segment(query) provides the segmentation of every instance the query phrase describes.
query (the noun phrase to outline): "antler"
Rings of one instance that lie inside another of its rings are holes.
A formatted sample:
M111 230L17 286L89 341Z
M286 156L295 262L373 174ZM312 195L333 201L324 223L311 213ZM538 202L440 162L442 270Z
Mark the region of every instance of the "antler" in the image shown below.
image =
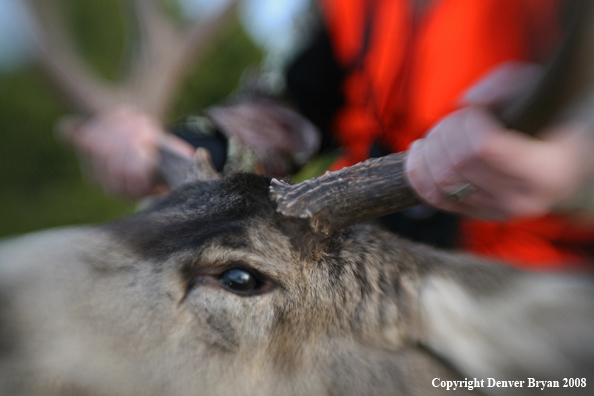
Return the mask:
M134 53L128 78L125 85L133 98L142 100L141 109L160 118L164 117L183 76L190 65L213 41L222 27L227 23L235 11L235 3L231 2L216 16L207 20L199 20L195 22L184 31L180 31L170 18L162 12L154 0L126 0L130 20L135 22L139 34L138 49Z
M402 210L422 203L407 182L404 171L404 161L407 153L396 153L377 159L372 159L348 168L311 179L295 186L273 179L270 188L270 196L277 204L277 211L287 216L309 219L313 229L329 233L351 224ZM524 97L500 114L503 122L511 128L533 134L560 115L578 107L594 92L594 7L589 0L575 0L573 5L575 14L574 23L557 55L537 85Z
M62 8L59 2L55 0L27 0L34 23L34 38L37 51L36 53L39 65L67 100L72 108L79 113L89 115L100 109L106 108L110 103L115 104L121 102L121 95L112 84L95 76L78 55L74 49L74 45L65 27Z
M209 151L203 148L199 148L195 151L193 160L182 156L171 150L164 147L160 149L161 161L159 168L159 173L167 184L173 189L189 181L209 181L218 179L220 176L213 165Z
M276 179L272 180L270 189L271 197L277 202L277 210L286 216L309 218L313 229L328 234L348 225L405 209L423 202L416 196L404 177L404 165L406 153L398 153L379 158L371 159L353 166L334 172L328 172L324 175L296 185L291 185Z
M62 95L76 112L89 116L110 108L125 106L133 108L163 120L167 114L173 97L190 65L210 44L235 11L235 2L231 1L216 15L206 20L198 20L182 30L159 6L156 0L122 0L132 35L137 40L129 40L132 44L128 46L128 68L124 81L117 83L106 80L96 75L78 54L66 27L60 2L55 0L27 0L35 25L35 39L39 64ZM182 176L193 172L190 161L184 161L163 149L161 153L160 172L171 186L179 185L179 177L174 174L175 169Z
M99 111L119 105L129 105L163 120L166 115L172 98L190 64L213 40L235 10L235 2L231 1L224 9L215 16L207 20L198 20L185 29L179 28L170 17L165 14L155 0L123 0L129 24L135 27L137 40L128 48L132 55L125 57L130 60L127 76L122 83L116 84L99 77L90 70L74 48L71 38L66 30L62 10L57 0L27 0L32 15L35 22L35 39L39 63L74 109L82 114L91 115Z

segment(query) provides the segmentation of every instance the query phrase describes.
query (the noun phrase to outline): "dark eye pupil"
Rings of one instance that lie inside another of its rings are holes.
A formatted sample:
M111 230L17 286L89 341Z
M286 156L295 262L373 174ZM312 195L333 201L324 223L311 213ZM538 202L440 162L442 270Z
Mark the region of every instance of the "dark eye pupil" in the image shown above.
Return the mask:
M253 290L256 286L257 282L255 277L249 272L245 270L236 268L225 271L222 275L221 283L225 286L233 290L238 291L248 291Z

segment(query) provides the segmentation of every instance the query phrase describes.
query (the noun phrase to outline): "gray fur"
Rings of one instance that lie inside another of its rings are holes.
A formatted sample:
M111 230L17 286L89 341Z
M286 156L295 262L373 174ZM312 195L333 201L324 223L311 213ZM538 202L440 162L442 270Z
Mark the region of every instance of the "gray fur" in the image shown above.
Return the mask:
M486 377L508 380L530 376L542 380L561 380L560 376L589 376L594 358L594 290L590 279L567 276L526 274L468 256L451 254L414 244L369 225L355 225L331 236L313 234L305 223L278 216L267 197L268 180L250 175L240 175L226 179L184 186L151 209L120 221L100 226L47 231L4 242L0 249L0 394L7 395L423 395L453 394L445 389L431 386L434 378L445 380ZM251 269L265 280L258 294L239 295L223 287L218 279L222 271L238 266ZM589 394L574 388L569 392L537 391L541 394ZM525 387L504 394L532 394ZM506 389L482 389L491 395ZM469 392L460 388L455 395Z

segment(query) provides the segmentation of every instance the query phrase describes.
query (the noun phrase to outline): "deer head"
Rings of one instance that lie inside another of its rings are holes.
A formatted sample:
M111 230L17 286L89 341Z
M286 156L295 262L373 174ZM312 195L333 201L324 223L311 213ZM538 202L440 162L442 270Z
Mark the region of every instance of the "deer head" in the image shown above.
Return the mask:
M536 378L589 377L594 359L594 286L589 278L528 274L466 256L440 252L402 240L371 225L353 225L329 235L313 232L306 221L281 216L268 198L269 179L252 175L237 175L229 178L187 183L144 212L106 225L49 231L6 242L0 250L1 386L4 394L163 395L249 395L384 394L415 395L450 394L445 388L434 387L433 380L445 381L476 377L506 380ZM515 395L531 389L517 388Z

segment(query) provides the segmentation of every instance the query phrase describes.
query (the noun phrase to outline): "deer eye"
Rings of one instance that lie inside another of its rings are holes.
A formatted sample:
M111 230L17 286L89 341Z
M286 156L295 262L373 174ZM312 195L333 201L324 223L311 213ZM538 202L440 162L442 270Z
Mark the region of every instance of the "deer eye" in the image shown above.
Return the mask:
M221 273L220 282L223 286L231 291L245 293L254 291L263 285L253 274L246 270L241 268L233 268Z

